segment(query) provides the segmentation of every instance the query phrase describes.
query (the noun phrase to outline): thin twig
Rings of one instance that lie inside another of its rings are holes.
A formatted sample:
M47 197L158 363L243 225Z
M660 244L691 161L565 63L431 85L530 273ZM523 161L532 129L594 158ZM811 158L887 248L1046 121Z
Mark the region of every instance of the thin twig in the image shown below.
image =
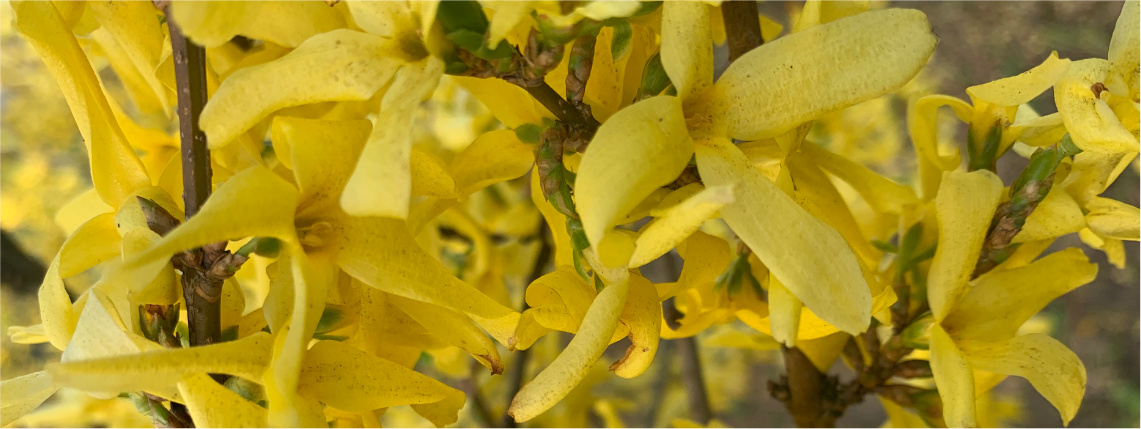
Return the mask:
M170 13L169 6L166 11L173 53L178 103L177 113L179 118L183 174L183 193L186 219L196 214L209 196L211 189L211 177L210 158L205 135L199 126L199 116L207 100L206 88L205 49L186 39ZM220 312L222 281L211 278L207 274L208 269L225 253L225 241L189 251L174 258L175 263L182 273L183 294L187 307L187 318L190 346L200 346L219 342L221 337Z
M746 53L764 43L760 27L759 14L756 2L752 0L725 1L721 5L721 11L726 31L729 51L729 61L732 62Z
M680 359L682 380L687 392L690 414L694 421L706 425L712 418L712 413L704 380L698 346L694 337L686 337L674 341L678 355Z
M545 83L537 86L522 86L528 93L556 116L559 120L577 127L582 127L590 131L591 135L600 125L597 120L591 116L587 116L573 105L562 97L551 87Z

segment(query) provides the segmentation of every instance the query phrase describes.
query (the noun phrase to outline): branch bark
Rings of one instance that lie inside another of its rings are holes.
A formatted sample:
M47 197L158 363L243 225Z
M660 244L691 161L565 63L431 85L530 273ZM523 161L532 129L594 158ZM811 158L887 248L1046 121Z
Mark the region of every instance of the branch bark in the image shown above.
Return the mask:
M756 2L751 0L724 1L721 6L722 15L726 31L729 51L729 61L732 62L751 50L764 44L760 26L759 14Z
M199 128L199 116L207 100L205 58L205 49L186 39L174 20L168 5L165 9L171 40L175 72L183 174L183 194L186 218L193 216L207 200L211 191L211 176L210 157L204 132ZM186 303L189 333L188 340L192 347L217 343L221 338L220 316L220 304L222 281L207 275L208 269L225 254L225 241L189 251L175 257L173 261L182 273L183 294Z

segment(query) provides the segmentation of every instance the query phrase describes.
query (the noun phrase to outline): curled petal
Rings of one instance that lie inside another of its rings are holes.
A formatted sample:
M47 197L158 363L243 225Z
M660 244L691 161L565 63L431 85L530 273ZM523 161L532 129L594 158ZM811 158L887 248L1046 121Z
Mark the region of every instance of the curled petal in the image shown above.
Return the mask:
M969 122L972 114L973 107L963 100L953 97L942 95L931 95L920 98L909 110L907 122L909 133L912 137L914 146L918 159L922 193L925 200L933 198L937 192L943 172L953 170L959 166L961 159L961 154L956 148L951 155L942 155L939 150L937 116L938 108L944 106L951 107L958 118L965 122Z
M411 195L411 171L410 160L412 122L420 102L432 91L443 71L443 62L435 57L429 57L416 63L407 65L398 73L389 90L385 93L376 123L341 197L341 206L348 213L355 216L382 216L407 219Z
M1139 150L1137 137L1128 131L1107 103L1094 92L1095 83L1103 83L1112 65L1107 61L1100 59L1087 59L1073 62L1067 74L1055 84L1054 91L1055 102L1066 126L1075 144L1083 150L1102 153L1125 152L1135 152Z
M635 244L635 250L629 262L629 267L639 267L663 255L698 230L702 223L716 214L721 207L735 200L731 185L704 189L665 211L654 221L641 230Z
M151 183L144 166L120 129L100 84L84 52L70 29L66 25L51 2L25 2L12 5L16 14L15 24L44 60L48 70L59 84L89 152L92 180L99 195L107 204L118 207L129 195Z
M638 376L646 370L652 362L658 348L662 319L661 305L655 287L650 281L639 275L631 275L628 296L619 321L629 327L629 336L631 344L622 358L609 367L617 375L624 378L630 378Z
M578 332L568 345L553 362L520 390L511 402L508 413L516 422L524 422L530 420L551 408L559 402L585 378L606 348L612 335L616 328L629 292L629 281L622 277L619 281L609 282L591 305Z
M661 96L647 99L619 111L600 127L583 157L575 183L575 194L577 206L587 237L592 244L600 244L605 232L641 201L662 186L676 179L692 156L693 144L686 128L680 101L676 97Z
M1022 105L1030 101L1054 85L1068 70L1070 63L1069 59L1059 59L1056 50L1041 64L1019 75L1005 78L979 85L968 87L966 90L973 104L987 103L1005 107Z
M968 342L961 345L971 367L1006 375L1016 375L1026 379L1060 412L1063 423L1068 425L1077 412L1085 392L1087 377L1086 370L1080 359L1062 343L1044 334L1028 334L997 343L986 343ZM953 423L948 421L948 427Z
M928 283L928 300L936 320L943 320L965 290L976 263L1003 190L1002 181L993 173L984 169L969 173L956 171L945 173L935 203L940 241L930 267Z
M1126 203L1111 199L1098 197L1094 197L1087 206L1089 213L1085 215L1085 220L1091 230L1100 236L1112 239L1138 241L1141 227L1141 210Z
M393 295L389 297L393 304L401 309L430 333L438 337L445 342L465 350L483 365L491 370L494 375L502 373L503 368L499 353L491 339L484 332L467 317L451 310L430 304Z

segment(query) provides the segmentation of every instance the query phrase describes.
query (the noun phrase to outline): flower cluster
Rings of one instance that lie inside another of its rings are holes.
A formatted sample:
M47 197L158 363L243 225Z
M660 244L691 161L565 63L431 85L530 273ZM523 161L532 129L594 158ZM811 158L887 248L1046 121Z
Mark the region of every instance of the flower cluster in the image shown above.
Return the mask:
M756 40L715 77L714 47L740 35L719 2L509 2L487 1L172 2L163 10L148 2L57 2L13 1L15 27L39 54L62 91L88 151L93 189L65 215L79 225L58 251L38 295L42 324L12 329L20 343L49 343L63 353L58 364L2 383L4 426L33 410L60 388L77 389L94 398L128 397L159 426L279 426L376 425L387 407L406 405L436 426L453 424L469 395L426 374L469 374L468 357L497 375L558 330L574 337L514 394L504 412L519 423L536 419L599 378L597 363L611 344L627 338L630 346L608 369L621 378L639 377L652 365L662 339L688 338L738 321L784 349L788 376L770 387L801 424L823 424L867 393L889 401L894 417L912 412L928 425L976 426L976 401L1007 375L1024 377L1070 422L1085 392L1086 369L1069 348L1025 323L1052 300L1093 280L1098 270L1077 247L1042 255L1060 237L1073 233L1123 267L1123 240L1139 240L1139 208L1099 196L1138 155L1138 2L1125 2L1105 59L1049 59L1022 74L967 88L968 101L945 95L911 95L905 124L916 159L911 183L889 179L865 165L879 153L845 154L836 142L869 147L897 137L849 130L844 124L884 115L880 102L915 80L939 44L923 12L851 2L807 2L787 30L763 15L752 23ZM857 379L807 392L828 406L804 411L805 377L821 377L839 359L855 370ZM189 59L171 43L182 38L205 49L203 88L188 88L179 73ZM175 122L205 134L208 168L179 155ZM684 261L677 281L652 283L641 269L674 253ZM190 167L211 172L206 204L189 208ZM1030 161L1010 185L998 179L996 161L1010 151ZM949 141L938 108L947 106L965 126L965 153ZM101 265L99 280L72 302L63 280ZM1026 104L1052 87L1057 113L1040 116ZM181 90L207 93L205 107L191 115ZM121 83L127 98L108 95L105 66ZM190 342L212 323L221 334Z

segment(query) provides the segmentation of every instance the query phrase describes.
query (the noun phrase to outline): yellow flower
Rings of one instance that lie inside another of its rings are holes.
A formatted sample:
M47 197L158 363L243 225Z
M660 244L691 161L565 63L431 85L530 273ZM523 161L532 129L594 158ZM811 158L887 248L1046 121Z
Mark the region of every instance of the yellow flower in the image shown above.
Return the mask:
M969 173L946 172L935 201L940 241L930 268L928 283L928 299L935 322L931 325L930 358L936 384L943 402L944 417L948 426L976 426L974 370L1024 377L1060 411L1063 422L1068 423L1076 413L1085 389L1086 374L1084 366L1075 354L1058 341L1043 334L1016 335L1020 326L1055 298L1093 280L1097 270L1078 249L1068 249L1027 264L1013 259L975 280L970 279L994 212L1003 193L1001 181L992 172L982 170Z
M771 42L741 57L714 83L709 7L700 3L666 2L662 7L662 62L678 96L657 96L635 103L611 115L598 130L578 166L575 194L585 233L594 251L587 251L592 266L607 284L590 306L574 339L565 352L517 395L510 411L517 421L525 421L554 405L585 373L611 339L628 292L633 295L627 267L638 248L671 249L719 209L721 216L795 298L803 302L825 321L851 334L863 331L871 319L872 297L854 253L835 229L807 212L751 163L729 139L757 140L782 135L819 115L879 96L905 84L925 63L937 42L922 12L904 10L885 10L860 14L824 24ZM708 192L732 192L715 205L689 204L700 215L686 215L653 242L633 239L612 228L655 191L677 178L694 155Z

